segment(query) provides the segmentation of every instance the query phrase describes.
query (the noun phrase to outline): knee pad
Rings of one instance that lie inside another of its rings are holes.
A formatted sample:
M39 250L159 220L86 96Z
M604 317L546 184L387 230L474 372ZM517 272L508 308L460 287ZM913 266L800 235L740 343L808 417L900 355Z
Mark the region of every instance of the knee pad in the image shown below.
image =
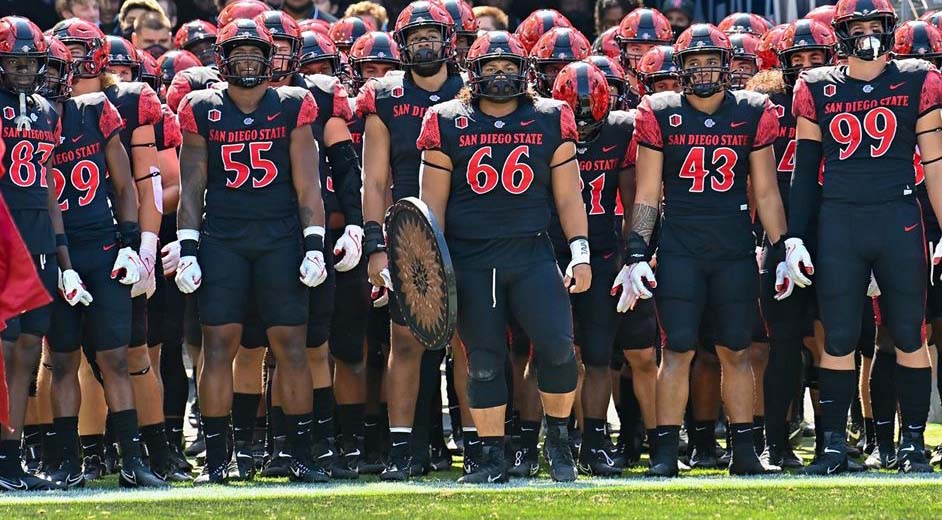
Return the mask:
M575 390L577 384L579 368L575 356L575 351L571 345L536 350L534 359L537 367L537 378L540 391L548 393L567 393Z
M330 353L334 358L351 365L356 365L363 362L365 354L365 349L361 340L358 344L355 338L344 337L346 334L338 334L335 332L330 339L329 346ZM353 334L362 340L362 335Z
M699 335L696 330L674 330L670 332L665 331L666 341L666 348L671 351L681 353L695 350L700 341ZM704 345L713 345L712 337L709 341L704 343Z
M859 336L859 331L852 331L839 328L831 330L826 329L825 350L829 355L837 357L842 357L853 353L856 349Z
M897 348L905 353L910 353L918 351L922 346L925 335L925 326L923 322L911 325L888 324L895 348ZM882 351L884 345L879 345Z
M489 408L506 404L507 400L507 387L504 375L504 357L490 352L472 352L469 356L469 368L468 395L469 403L472 408Z

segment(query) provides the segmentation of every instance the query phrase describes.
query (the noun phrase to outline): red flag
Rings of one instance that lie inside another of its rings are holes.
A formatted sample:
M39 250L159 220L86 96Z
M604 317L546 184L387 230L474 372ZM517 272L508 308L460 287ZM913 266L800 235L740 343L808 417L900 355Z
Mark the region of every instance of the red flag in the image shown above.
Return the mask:
M32 258L16 228L5 201L0 195L0 332L6 327L6 320L49 303L53 300L39 279ZM0 350L0 423L7 424L9 411L8 392L3 363L2 350Z

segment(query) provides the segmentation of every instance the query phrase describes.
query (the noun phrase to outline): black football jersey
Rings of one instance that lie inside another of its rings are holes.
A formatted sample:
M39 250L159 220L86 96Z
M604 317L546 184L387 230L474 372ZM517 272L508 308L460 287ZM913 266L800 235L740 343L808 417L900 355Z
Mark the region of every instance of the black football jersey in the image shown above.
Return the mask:
M942 80L937 70L921 59L890 60L883 74L870 81L857 80L848 75L846 65L823 67L806 71L796 83L793 102L793 114L816 122L821 129L823 154L822 195L824 199L858 204L879 203L913 195L915 184L913 165L913 155L917 145L916 121L931 110L938 110L942 99Z
M52 165L56 183L57 195L66 233L70 242L105 239L114 234L116 227L114 215L107 195L109 183L105 147L108 141L121 131L121 115L102 92L96 92L74 97L63 102L62 121L62 139L52 155Z
M156 145L158 151L178 148L182 143L182 132L176 114L165 104L161 104L161 118L154 126Z
M45 166L59 142L61 133L59 113L46 99L38 95L31 95L27 101L27 115L30 120L30 130L17 130L15 120L20 114L19 96L0 89L0 114L2 118L2 169L0 175L0 192L7 203L19 231L30 252L34 254L49 253L55 251L54 236L48 212L48 186Z
M166 96L167 103L173 111L178 111L180 103L190 92L202 90L209 88L214 84L223 82L216 67L212 66L201 66L188 68L175 75L171 83L167 89Z
M577 150L583 199L588 219L588 236L591 253L596 254L608 254L616 250L618 239L618 232L616 225L619 207L619 172L634 165L636 146L632 138L634 123L634 112L611 111L597 138L590 143L577 145ZM550 204L553 216L550 232L557 254L569 254L569 248L555 209L555 204Z
M376 114L386 126L390 134L390 162L392 173L392 191L394 200L419 195L419 178L420 152L415 146L420 130L425 112L430 106L453 99L464 85L461 75L450 75L438 91L430 92L415 85L408 73L388 73L384 77L367 82L358 96L356 110L357 114L364 119L371 114Z
M796 132L797 123L792 111L792 96L790 92L776 92L768 95L779 121L778 135L773 144L779 190L787 209L787 196L795 166Z
M733 258L754 254L754 239L747 198L747 179L749 172L749 156L753 151L772 145L778 135L778 117L772 103L766 95L749 91L726 92L720 108L711 115L694 109L683 94L664 92L645 97L637 110L634 133L638 145L663 152L663 219L659 245L661 252L719 258Z
M109 100L118 110L122 118L121 140L131 160L131 138L134 131L140 126L155 125L162 119L161 104L156 94L150 86L141 82L119 82L109 87L104 91Z
M363 157L362 149L363 139L363 135L365 128L365 119L353 111L351 119L347 123L348 131L350 132L354 146L357 151L359 157ZM348 101L351 107L351 110L355 110L356 102L356 98L348 98Z
M577 132L573 113L568 105L558 100L537 98L532 101L522 101L514 112L502 117L493 117L478 110L476 104L453 100L432 107L426 116L417 145L418 150L439 150L450 157L452 162L451 185L445 217L445 232L450 246L456 241L534 238L546 232L550 223L550 207L553 203L551 162L556 149L565 141L577 141Z
M207 141L207 186L205 200L205 222L208 227L217 219L238 220L281 219L297 215L298 207L292 180L290 157L290 133L296 128L312 124L319 110L311 94L303 88L286 86L267 89L256 110L251 114L244 113L232 102L225 89L208 89L190 93L180 105L178 116L182 131L201 135Z

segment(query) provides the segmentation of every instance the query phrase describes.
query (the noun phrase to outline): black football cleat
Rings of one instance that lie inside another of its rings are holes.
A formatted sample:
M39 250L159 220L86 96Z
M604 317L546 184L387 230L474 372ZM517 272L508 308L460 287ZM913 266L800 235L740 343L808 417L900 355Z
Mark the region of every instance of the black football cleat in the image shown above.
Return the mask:
M720 466L719 458L716 455L716 451L713 446L710 446L706 449L702 449L694 446L690 455L688 463L691 469L714 469Z
M531 478L536 477L540 470L538 449L523 446L516 450L511 461L510 467L508 470L509 476L520 478Z
M234 457L234 464L230 465L230 479L236 481L253 481L256 474L255 460L251 452L251 446L243 441L236 442Z
M94 454L83 457L83 471L85 475L85 479L88 481L92 481L97 480L105 476L106 469L100 455Z
M781 467L777 466L766 465L762 463L758 456L751 451L740 458L734 454L728 470L730 475L737 476L770 475L781 473Z
M799 469L804 467L803 461L799 455L794 452L790 444L786 443L783 447L768 445L760 458L765 466L776 466L785 469Z
M503 448L498 446L486 446L481 449L482 453L476 468L474 472L461 476L457 482L460 484L503 484L509 482L509 477L506 468Z
M891 445L878 446L878 445L865 461L864 465L867 469L874 470L891 470L898 469L899 463L896 449Z
M294 457L291 462L289 479L293 482L312 483L325 483L329 482L330 478L325 469L318 464L311 461L306 457Z
M168 487L169 483L161 478L144 465L140 459L136 458L132 458L126 464L122 464L118 480L120 487L125 488L159 488Z
M187 474L193 471L193 466L187 459L183 452L183 449L178 445L171 444L170 447L168 457L169 462L178 470Z
M368 453L359 459L358 464L358 472L365 475L367 474L372 475L381 473L385 467L385 464L380 453Z
M925 453L923 433L918 433L904 432L902 438L898 452L898 466L901 473L913 474L922 473L932 473L933 469Z
M281 449L278 449L261 472L261 476L269 478L288 477L291 472L291 463L292 459L291 455Z
M587 447L583 444L581 448L578 464L578 469L580 473L590 476L607 477L616 477L621 475L621 469L616 466L615 460L611 458L607 451L602 448L592 449Z
M349 467L344 459L334 448L333 443L325 442L315 443L314 452L314 463L324 470L331 479L353 480L359 477L358 466Z
M228 483L229 477L229 464L222 464L215 467L204 466L201 472L193 482L194 486L217 484L223 485Z
M432 446L430 449L430 455L429 466L432 471L437 472L450 470L452 466L453 462L451 454L447 447L441 446Z
M828 476L843 473L848 471L848 458L845 451L846 443L843 432L824 432L823 437L824 449L810 464L802 469L801 473L807 475Z
M550 475L553 480L557 482L571 482L576 480L577 472L568 435L568 430L566 426L562 426L557 428L552 427L548 427L544 443L544 455L550 467Z
M679 463L675 460L670 460L656 461L652 460L650 467L646 470L645 475L647 477L660 478L673 478L678 476L679 472Z
M388 462L380 475L380 479L384 481L405 481L414 476L414 468L417 468L413 464L410 456L391 456Z
M204 452L206 448L205 438L201 431L199 431L197 436L191 444L184 449L184 455L188 457L195 457L200 454Z
M56 483L51 481L28 473L23 470L22 466L16 465L8 470L0 473L0 491L45 491L61 489Z
M84 487L86 482L85 476L81 464L76 460L63 460L58 469L47 475L48 479L55 483L61 489L70 489Z

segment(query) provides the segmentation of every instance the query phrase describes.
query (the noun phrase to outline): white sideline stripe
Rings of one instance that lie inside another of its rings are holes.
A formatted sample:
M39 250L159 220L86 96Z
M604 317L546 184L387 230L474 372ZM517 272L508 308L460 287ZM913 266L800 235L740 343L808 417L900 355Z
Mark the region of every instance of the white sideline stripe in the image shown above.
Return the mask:
M107 503L153 501L183 501L191 499L289 498L330 495L361 496L388 494L430 494L445 491L461 493L492 493L565 489L606 491L628 488L635 490L746 488L813 487L847 487L864 485L886 487L939 486L942 476L936 473L932 475L914 477L879 474L835 477L812 477L792 476L731 478L725 477L684 477L659 481L635 478L587 480L559 485L548 480L512 480L510 484L472 487L445 482L388 483L382 482L351 484L286 484L256 485L251 487L233 486L217 486L176 488L162 491L106 490L85 489L81 490L33 493L25 492L0 494L0 506L9 505L86 503Z

